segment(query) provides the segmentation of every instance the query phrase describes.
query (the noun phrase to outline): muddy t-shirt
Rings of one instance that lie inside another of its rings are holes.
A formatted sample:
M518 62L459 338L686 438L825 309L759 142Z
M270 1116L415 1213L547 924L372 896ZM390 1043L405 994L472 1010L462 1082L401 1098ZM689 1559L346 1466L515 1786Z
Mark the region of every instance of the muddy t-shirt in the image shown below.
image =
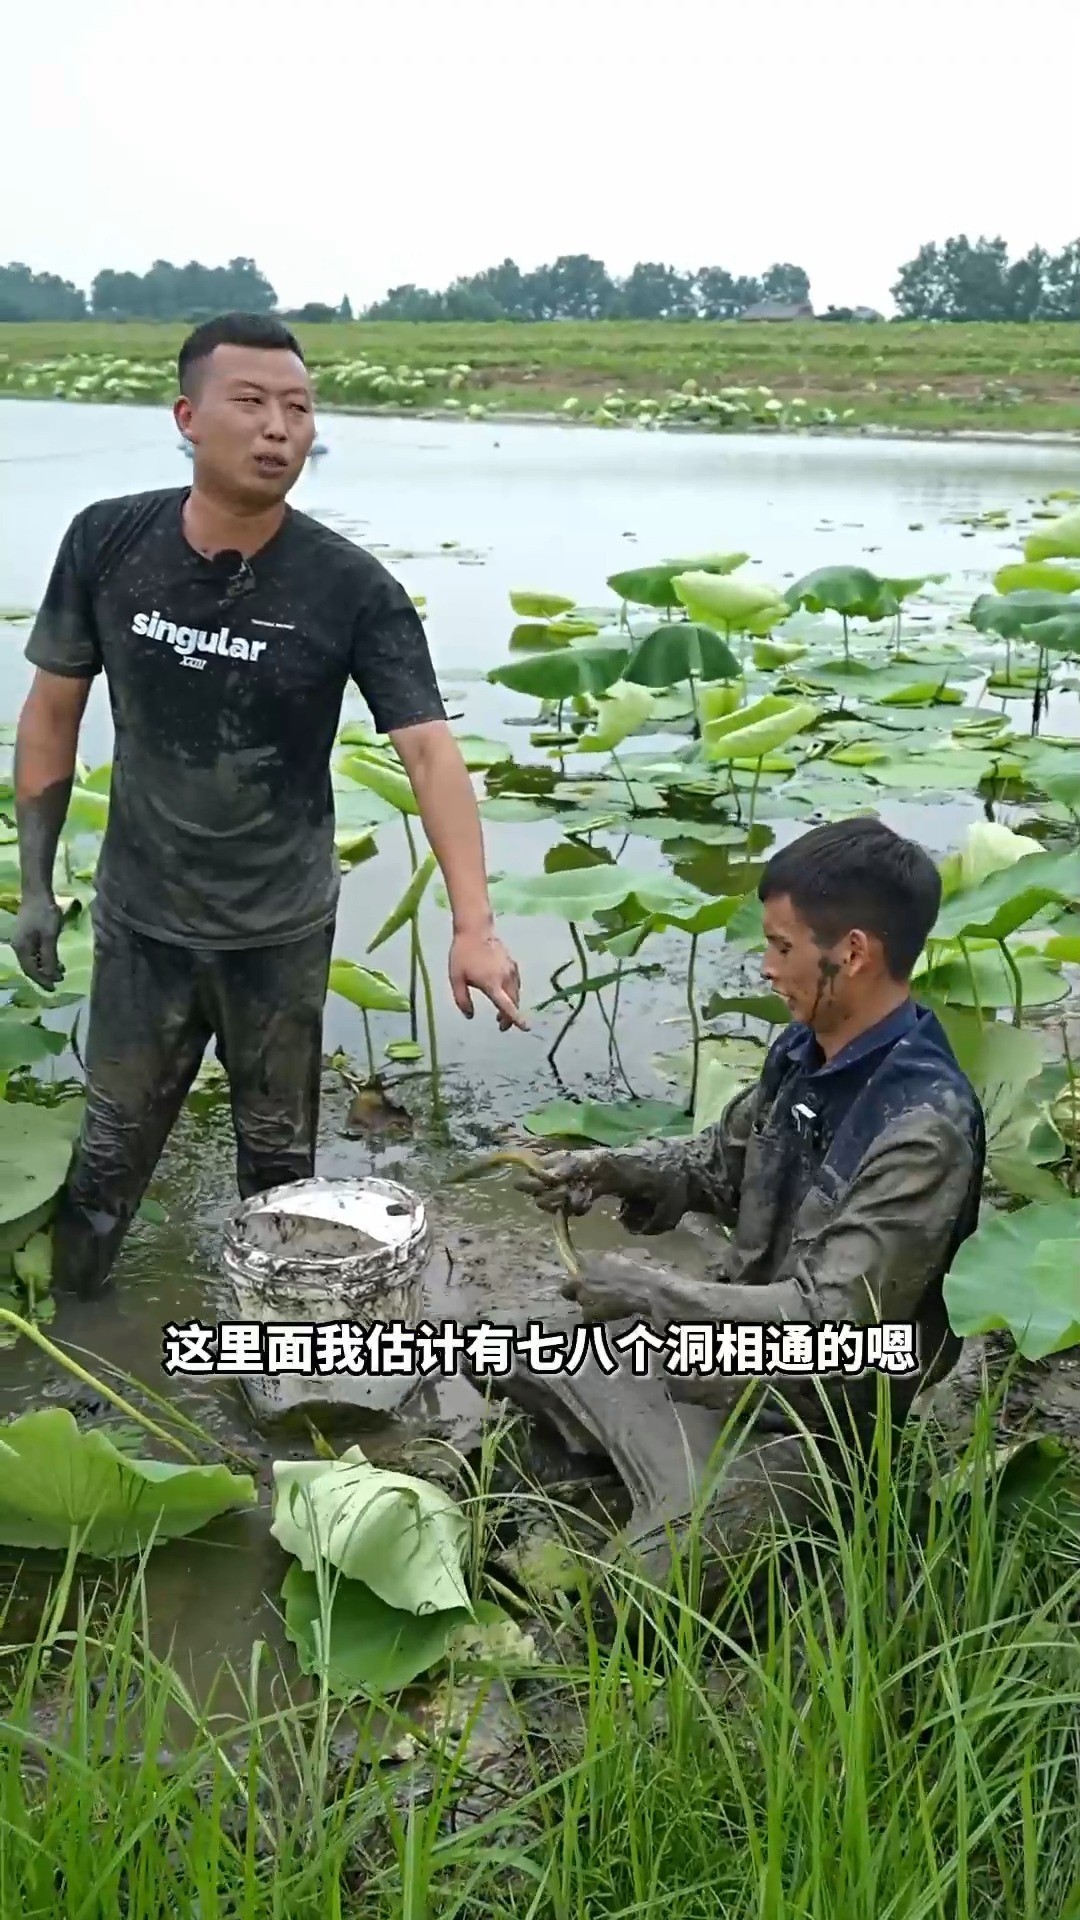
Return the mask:
M64 538L26 650L30 663L58 675L107 678L115 732L109 818L94 885L101 908L141 933L161 940L224 949L292 941L328 923L335 914L339 884L330 764L347 683L356 682L380 733L446 717L422 623L405 590L374 557L302 513L289 509L278 533L245 564L235 552L204 559L184 536L181 517L186 488L97 502L76 517Z

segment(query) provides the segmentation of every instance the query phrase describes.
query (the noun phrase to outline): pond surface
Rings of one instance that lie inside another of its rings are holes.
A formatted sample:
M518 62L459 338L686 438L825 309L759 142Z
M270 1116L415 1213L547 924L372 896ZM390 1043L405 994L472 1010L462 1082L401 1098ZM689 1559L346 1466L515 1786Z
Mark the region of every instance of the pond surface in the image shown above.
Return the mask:
M482 675L507 654L510 588L544 589L600 605L608 573L672 554L745 549L775 583L819 565L850 560L894 576L943 571L964 607L1017 547L1016 533L984 526L967 535L955 521L997 508L1019 509L1076 479L1077 458L1065 450L963 444L707 437L326 416L322 432L330 452L308 470L292 502L378 553L412 592L426 594L430 643L452 714L525 757L533 703L483 683ZM423 925L440 1005L440 1049L446 1069L447 1134L437 1146L379 1145L342 1137L350 1096L337 1075L327 1074L320 1171L400 1177L430 1201L440 1252L430 1273L429 1317L515 1321L556 1309L560 1271L545 1225L501 1182L436 1191L445 1172L558 1089L545 1058L562 1016L539 1014L528 1035L499 1035L486 1002L466 1024L442 986L448 922L430 900ZM0 400L0 609L35 608L67 520L93 498L185 483L190 470L166 412ZM164 1225L139 1224L122 1256L113 1298L92 1308L63 1303L51 1331L67 1346L103 1356L161 1390L162 1323L203 1317L233 1188L232 1140L226 1110L184 1116L153 1188L168 1213ZM157 1627L198 1683L228 1657L243 1667L255 1632L280 1640L273 1609L284 1566L259 1513L217 1528L212 1543L179 1543L155 1554L151 1577ZM636 1092L674 1096L651 1062L686 1042L682 943L671 942L669 979L625 988L619 1044ZM399 896L408 867L399 829L380 828L378 854L344 881L336 952L362 961L368 939ZM438 1429L458 1441L471 1429L481 1403L463 1383L424 1388L401 1420L362 1440L373 1451L396 1450L411 1431ZM550 974L571 955L561 923L531 918L501 927L522 968L526 1005L545 998ZM559 1059L571 1092L611 1097L608 1037L592 1008ZM43 1357L23 1345L0 1356L0 1409L7 1412L68 1391ZM170 1387L191 1411L237 1444L251 1447L254 1435L233 1385L191 1379ZM943 852L981 810L974 801L930 809L908 801L882 808L889 822ZM488 824L486 835L491 872L538 871L553 829ZM28 626L0 624L0 718L14 721L31 673L22 656ZM111 727L104 686L96 685L80 749L91 766L111 757ZM331 996L326 1046L363 1057L360 1016ZM399 981L408 977L407 948L400 938L377 957ZM425 1118L423 1077L402 1080L400 1097ZM600 1245L614 1230L599 1217L579 1229L581 1246ZM720 977L707 949L700 964L701 997ZM309 1451L306 1445L262 1443L262 1458ZM406 1030L402 1020L376 1022L377 1044ZM1072 703L1054 720L1057 731L1079 732ZM700 1241L688 1232L670 1242L692 1257ZM635 865L660 857L645 841Z

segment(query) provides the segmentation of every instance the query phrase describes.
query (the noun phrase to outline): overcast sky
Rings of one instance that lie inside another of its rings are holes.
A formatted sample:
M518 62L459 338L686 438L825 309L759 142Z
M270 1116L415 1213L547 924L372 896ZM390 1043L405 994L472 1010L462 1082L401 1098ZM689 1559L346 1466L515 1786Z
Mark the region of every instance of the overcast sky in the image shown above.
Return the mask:
M212 263L252 254L287 305L348 295L358 307L405 280L433 287L512 255L525 268L569 252L591 252L620 274L639 259L758 273L776 259L806 266L816 307L865 302L887 309L897 267L924 241L957 232L1002 234L1016 251L1038 242L1054 250L1080 234L1072 87L1080 67L1080 0L995 0L751 0L359 0L140 0L54 0L11 8L5 29L0 255L87 284L102 265L144 271L156 257Z

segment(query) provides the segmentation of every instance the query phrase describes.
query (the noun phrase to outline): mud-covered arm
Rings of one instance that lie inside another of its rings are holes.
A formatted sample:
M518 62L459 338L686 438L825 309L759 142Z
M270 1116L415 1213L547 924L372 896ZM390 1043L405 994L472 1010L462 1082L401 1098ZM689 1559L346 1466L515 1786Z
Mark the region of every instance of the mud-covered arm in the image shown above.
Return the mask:
M695 1317L753 1324L911 1322L918 1316L926 1286L944 1273L957 1220L965 1205L975 1168L975 1154L965 1131L948 1116L928 1107L911 1111L882 1134L865 1157L838 1209L810 1236L794 1241L780 1275L765 1285L750 1286L721 1282L696 1283L674 1275L658 1274L650 1307L654 1325Z
M599 1166L597 1191L620 1198L623 1223L637 1234L657 1234L672 1230L688 1212L711 1216L727 1227L733 1227L738 1215L747 1148L761 1104L760 1082L734 1096L715 1125L686 1140L657 1141L596 1156Z
M93 678L102 670L102 657L92 600L85 520L80 514L70 525L61 543L24 654L37 670L18 721L14 765L16 810L23 902L51 897L54 861L69 802L76 766L79 731Z

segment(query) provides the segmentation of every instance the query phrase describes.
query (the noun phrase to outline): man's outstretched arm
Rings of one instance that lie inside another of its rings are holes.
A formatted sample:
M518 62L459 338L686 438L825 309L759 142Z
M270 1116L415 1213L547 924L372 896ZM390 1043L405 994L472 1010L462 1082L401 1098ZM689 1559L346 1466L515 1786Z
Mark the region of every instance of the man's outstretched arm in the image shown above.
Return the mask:
M582 1282L568 1282L564 1290L577 1298L587 1319L615 1319L633 1314L648 1317L659 1331L673 1322L702 1320L750 1324L864 1325L880 1321L910 1324L918 1318L926 1287L945 1271L957 1220L966 1206L976 1163L973 1147L962 1128L952 1119L927 1107L910 1113L881 1137L866 1157L837 1211L812 1238L794 1243L777 1278L760 1286L695 1280L658 1268L647 1268L621 1256L589 1263ZM706 1378L670 1383L673 1397L703 1400L726 1383Z
M586 1212L601 1197L617 1198L621 1204L621 1217L628 1230L642 1235L672 1231L687 1213L705 1214L732 1228L738 1215L747 1147L761 1107L760 1081L734 1097L717 1123L689 1139L649 1142L621 1149L591 1149L550 1155L535 1175L525 1174L514 1183L546 1211Z
M501 1030L527 1026L519 1011L520 983L518 968L496 933L489 894L481 823L474 790L458 744L445 720L433 720L392 731L390 737L412 785L424 829L445 881L452 914L453 934L449 963L451 989L458 1008L468 1018L474 1016L470 988L483 992L496 1008Z

